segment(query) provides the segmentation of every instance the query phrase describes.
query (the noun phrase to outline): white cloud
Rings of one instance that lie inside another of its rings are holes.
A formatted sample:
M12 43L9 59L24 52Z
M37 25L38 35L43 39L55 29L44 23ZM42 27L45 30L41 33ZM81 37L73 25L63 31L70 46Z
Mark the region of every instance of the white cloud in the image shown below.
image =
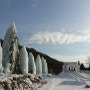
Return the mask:
M90 42L90 34L77 35L75 34L70 34L58 32L40 32L33 34L29 37L26 37L28 38L24 40L25 44L50 44L48 43L57 44L68 44L80 42Z
M83 32L81 33L85 34L89 34L90 36L90 29L86 29L88 30L83 30Z
M85 61L87 58L88 57L83 55L73 56L69 56L57 55L52 55L50 56L60 61L67 62L77 62L78 60L82 62L86 62Z
M51 55L51 57L57 59L58 61L67 62L76 62L80 61L80 63L83 63L87 66L88 57L83 55L73 56L68 56L56 55Z

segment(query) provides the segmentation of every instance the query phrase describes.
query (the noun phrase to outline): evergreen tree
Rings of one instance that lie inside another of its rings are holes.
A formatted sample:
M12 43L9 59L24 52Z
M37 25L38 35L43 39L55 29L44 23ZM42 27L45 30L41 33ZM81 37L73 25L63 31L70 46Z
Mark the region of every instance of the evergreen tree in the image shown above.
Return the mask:
M83 63L81 63L80 68L80 70L85 70L85 67Z

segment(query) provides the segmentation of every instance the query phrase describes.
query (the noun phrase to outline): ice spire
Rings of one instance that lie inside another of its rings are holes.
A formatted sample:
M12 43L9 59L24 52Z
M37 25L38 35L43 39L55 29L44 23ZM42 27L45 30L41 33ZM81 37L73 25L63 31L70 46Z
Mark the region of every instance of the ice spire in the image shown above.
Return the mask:
M20 51L20 58L21 68L22 74L27 74L28 72L28 54L26 50L25 46L23 46Z
M46 58L45 60L42 56L42 72L43 74L47 74L48 72L47 68L48 70L47 65Z
M3 49L3 58L2 63L4 68L4 72L7 73L13 73L18 71L19 64L18 66L19 62L19 60L18 56L19 52L18 45L18 41L16 33L16 27L14 22L12 23L11 24L6 33L5 36L2 47Z
M42 64L41 59L39 54L36 59L36 74L42 74Z
M31 73L36 74L36 67L33 54L30 52L29 55L29 69L33 72Z
M11 33L15 33L16 35L16 27L14 22L12 22L8 29L6 33L5 38L6 39L11 35L13 34Z

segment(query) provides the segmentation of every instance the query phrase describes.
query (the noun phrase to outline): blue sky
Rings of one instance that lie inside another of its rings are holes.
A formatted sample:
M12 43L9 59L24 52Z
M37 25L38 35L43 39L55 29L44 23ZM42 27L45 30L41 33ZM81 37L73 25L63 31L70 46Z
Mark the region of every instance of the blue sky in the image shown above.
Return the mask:
M90 56L90 49L89 51L90 45L90 0L0 0L0 38L4 38L5 33L7 30L10 24L10 23L14 21L16 25L18 37L21 44L26 46L35 48L37 50L59 59L59 56L61 60L61 56L62 57L69 59L68 57L75 57L75 59L77 59L76 57L84 58L86 56Z

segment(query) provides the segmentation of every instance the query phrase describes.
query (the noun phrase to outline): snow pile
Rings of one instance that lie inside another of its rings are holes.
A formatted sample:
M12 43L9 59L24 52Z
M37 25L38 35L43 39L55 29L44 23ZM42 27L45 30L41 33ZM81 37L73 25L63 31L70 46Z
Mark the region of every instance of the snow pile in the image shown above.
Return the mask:
M67 78L68 76L66 72L65 71L61 72L61 73L56 76L62 78Z

